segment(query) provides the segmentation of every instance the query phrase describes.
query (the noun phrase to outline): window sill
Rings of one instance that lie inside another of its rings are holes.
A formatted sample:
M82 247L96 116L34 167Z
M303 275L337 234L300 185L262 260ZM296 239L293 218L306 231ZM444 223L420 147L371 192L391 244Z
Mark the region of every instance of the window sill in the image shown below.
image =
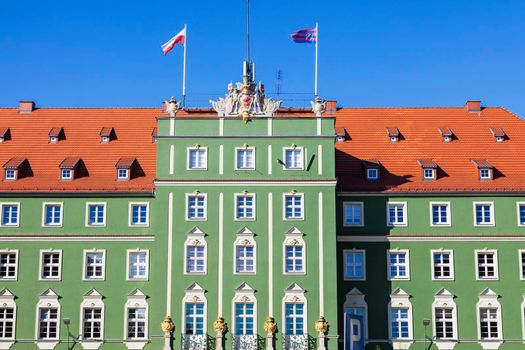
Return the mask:
M410 345L415 342L411 339L405 339L407 340L401 339L397 339L395 340L391 340L392 346L394 350L404 350L409 349Z
M40 340L36 342L36 344L40 350L53 350L59 342L58 340L50 340L48 341L44 340Z
M15 342L14 340L1 340L0 343L0 350L9 350Z
M451 339L447 340L442 340L436 339L435 342L436 347L440 350L453 350L453 349L459 341Z
M148 342L147 340L139 340L135 341L129 340L127 340L123 342L129 350L141 350L145 347Z
M98 350L103 343L103 341L101 340L87 340L83 341L80 341L80 345L81 344L83 349L86 350Z
M479 341L479 343L484 350L497 350L503 342L502 340L485 340L483 341Z

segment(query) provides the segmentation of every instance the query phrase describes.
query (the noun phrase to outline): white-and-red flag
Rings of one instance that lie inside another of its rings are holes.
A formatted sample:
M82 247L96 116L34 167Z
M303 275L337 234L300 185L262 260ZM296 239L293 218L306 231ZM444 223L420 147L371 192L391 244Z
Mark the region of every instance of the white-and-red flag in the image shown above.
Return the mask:
M176 36L172 37L169 41L162 45L161 46L162 52L163 50L164 55L167 55L173 48L176 44L183 44L184 46L186 39L186 27L180 31Z

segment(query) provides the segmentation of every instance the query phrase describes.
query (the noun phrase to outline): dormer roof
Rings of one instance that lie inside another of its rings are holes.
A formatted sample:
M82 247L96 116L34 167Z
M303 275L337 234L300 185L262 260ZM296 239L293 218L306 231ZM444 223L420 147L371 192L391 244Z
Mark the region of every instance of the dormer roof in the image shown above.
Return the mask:
M116 168L119 169L129 169L132 167L136 160L136 158L132 157L123 157L119 159L115 165Z
M10 159L3 165L4 170L5 169L8 169L17 170L27 159L23 157L14 157Z
M54 127L52 128L51 128L48 134L51 137L55 137L59 138L63 132L63 128L61 127Z
M477 168L493 168L493 166L488 160L484 159L473 159L472 162L473 163L475 164Z
M77 166L81 159L80 157L67 157L60 163L59 168L62 169L73 169Z
M417 161L419 165L423 168L430 168L434 169L437 168L437 164L431 159L418 159Z
M114 131L113 127L103 127L99 133L101 137L111 137L111 136Z

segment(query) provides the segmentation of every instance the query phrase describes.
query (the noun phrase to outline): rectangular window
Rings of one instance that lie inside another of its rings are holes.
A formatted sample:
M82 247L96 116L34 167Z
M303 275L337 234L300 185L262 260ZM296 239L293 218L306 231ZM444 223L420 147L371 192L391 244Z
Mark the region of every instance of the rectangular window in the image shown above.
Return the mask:
M389 226L407 226L407 207L406 203L396 203L390 202L392 203L387 203L387 217Z
M410 339L409 324L409 308L391 308L391 335L392 339Z
M284 168L287 169L295 169L293 170L303 169L303 148L285 148L284 151L284 157L285 159L284 164Z
M239 195L235 195L236 206L235 213L236 211L235 218L238 220L251 220L255 219L255 196L246 194L246 195L241 194Z
M236 259L236 273L253 273L255 270L255 247L251 245L239 245L235 247Z
M127 317L127 338L132 340L133 339L144 339L146 336L146 308L128 308Z
M388 265L389 279L409 279L409 255L408 251L399 251L395 250L388 252Z
M370 180L377 180L379 177L379 169L377 168L367 168L366 171L367 179Z
M363 226L363 202L344 202L343 206L344 226Z
M289 245L285 247L285 273L304 273L304 246L300 245Z
M5 172L5 179L8 180L16 180L16 170L10 169L6 169Z
M479 308L480 320L480 335L482 340L491 339L499 339L499 327L498 308Z
M436 178L435 173L435 169L433 169L426 168L424 169L423 170L424 179L426 180L434 180Z
M39 334L38 338L42 340L53 340L58 338L58 308L39 308L39 329L38 334Z
M494 225L494 209L492 203L474 203L475 213L475 226L490 226Z
M254 335L254 317L255 319L254 310L254 303L235 303L235 335Z
M204 334L204 303L185 303L185 334L190 335L200 335Z
M197 148L193 149L188 149L188 169L191 170L206 170L207 168L207 149L205 148Z
M41 271L40 275L42 280L59 280L61 277L61 252L41 252Z
M149 266L148 265L149 253L146 251L128 251L128 279L133 280L137 279L138 280L144 280L148 279Z
M525 280L525 251L520 251L519 253L520 261L520 265L521 279L524 280ZM525 320L524 321L525 323Z
M58 226L62 225L62 209L63 207L61 203L44 203L44 225L47 226Z
M285 335L304 335L305 308L303 303L285 303Z
M89 226L103 226L105 225L106 217L105 212L106 204L104 203L87 203L87 221L86 225Z
M130 226L145 226L149 225L149 203L130 203Z
M431 226L450 226L450 203L431 203Z
M525 226L525 203L518 203L517 206L518 225L519 226Z
M454 278L453 271L453 255L452 251L432 251L432 263L433 279L438 280L450 280Z
M83 308L83 335L82 340L102 340L102 308Z
M477 279L498 279L497 253L496 251L477 251L476 253L477 265L476 263L477 271Z
M187 195L187 220L206 220L206 195Z
M344 276L345 280L365 280L365 251L344 251Z
M284 195L284 218L288 220L299 219L299 220L304 218L303 213L303 195L297 194L292 195Z
M18 226L19 224L19 204L17 203L3 203L5 204L1 204L1 214L2 216L1 221L1 225L4 226Z
M13 339L14 337L14 308L8 307L2 307L0 310L0 340Z
M72 179L72 175L73 173L71 169L61 169L61 179L64 180L70 180Z
M103 280L105 271L105 256L104 252L85 252L84 262L85 266L84 271L84 279L95 280Z
M17 277L17 265L18 251L2 251L0 254L0 280L15 280Z
M205 246L199 245L201 246L188 245L186 247L186 273L205 273L206 271Z
M492 169L485 168L481 168L479 171L481 181L482 180L488 180L492 179L491 170Z
M119 168L117 171L117 176L118 180L125 180L129 179L129 169L125 168Z
M236 169L239 170L254 170L255 168L255 150L252 148L237 148L236 151Z
M453 309L449 308L435 308L435 329L436 335L435 333L436 338L442 340L451 339L455 338L454 332L454 328Z

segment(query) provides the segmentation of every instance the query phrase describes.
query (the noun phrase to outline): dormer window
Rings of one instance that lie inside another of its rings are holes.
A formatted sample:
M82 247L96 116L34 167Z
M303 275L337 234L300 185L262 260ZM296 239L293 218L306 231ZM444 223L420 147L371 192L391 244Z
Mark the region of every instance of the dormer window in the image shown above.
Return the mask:
M60 172L60 179L63 180L73 180L75 177L75 171L80 161L80 158L76 157L68 157L63 160L59 166Z
M439 131L443 139L443 142L451 142L453 137L453 134L450 128L446 127L442 127L444 128L439 128Z
M387 132L390 142L395 142L399 141L399 135L400 137L399 131L397 127L387 127Z
M436 176L437 170L437 164L433 161L429 159L421 159L423 160L418 160L418 162L422 168L423 174L423 179L426 180L434 180L438 177Z
M5 172L5 179L8 180L16 180L17 176L17 170L11 169L6 169Z
M0 143L2 143L10 138L10 129L8 128L0 128Z
M62 127L53 127L49 132L49 143L55 144L56 143L63 138L64 134L63 129Z
M100 132L101 142L102 143L109 143L113 138L114 133L114 129L111 127L103 127Z
M506 135L503 129L501 128L490 128L490 130L495 139L496 142L502 142L505 140L506 136Z
M7 162L3 165L4 171L4 179L8 181L12 181L17 180L20 176L20 172L22 168L22 165L26 162L26 158L22 158L14 157L16 158L12 158Z
M485 168L481 168L480 171L480 179L484 180L488 180L492 179L491 170L492 169Z
M362 163L365 169L365 175L367 180L369 180L374 181L379 179L380 175L380 164L378 160L363 160Z
M492 180L493 178L493 167L491 163L487 160L473 160L472 162L477 166L479 173L479 179L482 180Z
M369 168L371 169L367 169L367 179L370 180L377 180L379 177L379 172L377 168Z
M135 158L131 157L124 157L119 159L115 166L117 170L117 180L122 181L126 181L131 179L131 174L132 168L136 160Z
M347 136L347 132L345 128L341 127L337 128L335 128L335 134L337 143L338 142L342 142L346 140Z

